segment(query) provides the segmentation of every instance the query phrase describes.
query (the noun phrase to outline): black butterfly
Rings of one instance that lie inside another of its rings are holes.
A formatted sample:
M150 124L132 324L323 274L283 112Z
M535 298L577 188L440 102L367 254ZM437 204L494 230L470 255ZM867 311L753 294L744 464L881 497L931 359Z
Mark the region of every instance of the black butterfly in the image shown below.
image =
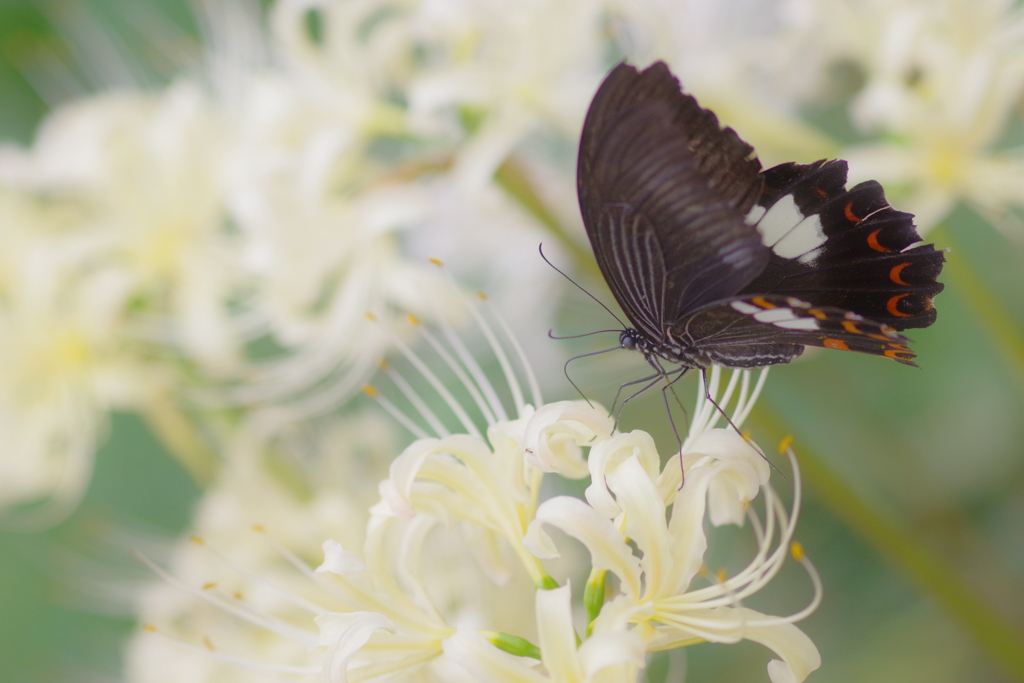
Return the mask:
M642 72L622 63L608 75L593 99L583 127L578 164L578 193L584 221L599 266L616 300L634 327L620 333L621 346L636 349L664 376L658 357L685 369L718 365L734 368L758 367L791 361L808 345L871 353L911 365L915 356L897 330L930 325L937 317L931 301L944 287L936 281L944 261L943 252L921 242L910 215L889 207L880 184L871 180L846 190L847 163L840 160L784 164L764 171L750 146L682 90L665 64L658 62Z

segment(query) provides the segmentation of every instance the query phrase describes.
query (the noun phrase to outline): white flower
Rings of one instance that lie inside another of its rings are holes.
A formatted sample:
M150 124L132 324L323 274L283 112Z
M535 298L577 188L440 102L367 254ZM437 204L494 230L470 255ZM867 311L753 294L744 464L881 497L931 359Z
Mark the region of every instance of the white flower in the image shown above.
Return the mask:
M421 389L391 368L388 373L403 396L388 400L379 389L367 390L412 430L437 434L414 442L393 462L369 517L363 546L329 540L323 544L324 560L314 572L290 552L283 555L310 580L305 588L291 580L266 580L232 559L229 563L262 594L285 599L276 609L199 590L201 579L192 578L190 590L239 619L243 630L264 629L271 641L292 640L292 649L279 644L254 653L216 651L211 657L265 670L298 675L318 673L324 681L370 680L397 675L427 680L636 681L646 653L706 641L727 643L749 638L772 648L782 659L768 667L775 681L801 680L819 664L813 644L792 624L816 606L789 617L772 617L744 608L741 601L768 585L785 560L795 526L799 497L790 516L767 484L768 464L756 449L732 430L711 429L720 418L707 400L698 405L684 451L687 483L680 489L679 460L671 458L662 473L652 439L644 433L612 434L612 419L602 408L571 401L530 407L493 330L479 310L471 309L504 371L515 417L463 343L448 330L420 332L472 400L464 406L420 355L397 343L437 398L426 400ZM697 586L708 541L703 520L716 524L749 522L759 550L749 565L735 576ZM567 576L583 576L579 562L554 565L557 548L542 526L553 525L580 540L592 555L586 622L577 633ZM724 392L719 392L720 371L714 370L710 387L720 405L733 406L734 421L741 423L764 381L752 384L749 372L735 372ZM539 502L545 472L580 478L591 473L588 501L562 496ZM752 512L751 502L765 492L765 522ZM416 415L398 412L399 400L410 404ZM618 578L617 590L604 580L609 570ZM442 410L460 425L453 433ZM216 644L220 627L204 636ZM527 377L535 401L536 380ZM195 630L180 637L196 640ZM486 439L477 424L487 424Z
M729 643L748 638L770 647L783 659L769 668L773 680L802 680L821 663L813 643L791 623L806 616L813 606L790 617L773 617L742 607L742 601L768 584L786 560L797 516L799 496L789 516L768 483L769 465L756 448L730 428L692 432L683 449L685 484L679 489L679 463L671 458L662 473L650 437L641 432L617 435L593 446L591 461L592 483L587 492L588 503L567 496L554 497L539 506L525 543L540 557L557 557L557 548L542 527L547 523L582 542L590 550L594 571L591 580L600 596L605 592L605 572L616 575L621 591L592 616L594 629L603 624L633 623L649 652L704 641ZM742 523L749 515L759 544L755 558L739 573L703 587L692 586L702 569L707 540L703 527L705 517L714 525ZM765 493L765 522L755 517L749 505L762 489ZM750 407L741 403L738 415Z

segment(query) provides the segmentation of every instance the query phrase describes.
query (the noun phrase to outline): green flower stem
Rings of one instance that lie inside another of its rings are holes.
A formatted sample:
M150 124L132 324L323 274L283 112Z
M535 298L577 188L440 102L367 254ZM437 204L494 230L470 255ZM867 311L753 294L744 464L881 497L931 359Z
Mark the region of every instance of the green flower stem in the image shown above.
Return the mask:
M943 271L947 285L946 292L954 292L966 300L969 308L1007 364L1011 368L1020 384L1024 387L1024 333L1006 316L1004 308L999 305L999 296L985 283L971 263L965 250L955 247L949 230L940 225L927 236L931 240L952 247Z
M169 394L165 393L154 393L145 406L144 417L149 427L172 455L192 478L200 489L207 489L212 482L218 469L218 459L215 453L206 443L193 424Z
M946 612L972 636L978 646L1016 680L1024 681L1024 635L964 584L955 566L933 553L912 534L878 514L815 453L814 449L798 442L796 448L803 481L814 493L819 502L826 506L890 563L898 567L922 592L936 600ZM783 437L778 427L782 422L769 406L766 397L762 397L751 416L758 430L777 442Z
M496 183L528 212L550 231L562 247L568 251L579 269L594 277L600 277L596 262L589 251L576 240L572 238L537 193L531 180L521 166L515 161L514 157L509 157L497 170L494 178Z

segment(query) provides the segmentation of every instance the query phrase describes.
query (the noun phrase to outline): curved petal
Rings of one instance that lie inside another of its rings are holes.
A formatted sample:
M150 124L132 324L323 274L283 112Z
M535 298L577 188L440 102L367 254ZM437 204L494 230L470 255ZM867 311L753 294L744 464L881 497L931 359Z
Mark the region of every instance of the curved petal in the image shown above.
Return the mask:
M643 554L641 564L644 574L645 596L660 596L664 581L673 575L674 561L671 538L666 523L666 508L653 480L641 465L637 457L631 457L607 476L608 483L624 513L626 535L634 542Z
M323 670L325 679L331 683L345 683L347 679L347 668L350 657L367 642L376 630L381 629L396 632L397 628L393 622L382 614L371 612L355 612L351 613L327 613L314 618L320 629L319 646L330 645L330 650L324 661Z
M770 474L770 465L755 448L732 429L714 429L703 433L695 441L683 459L687 466L687 478L694 468L713 464L720 467L719 474L710 485L708 493L709 516L713 525L717 526L728 523L742 525L748 503L757 496L761 486L768 481Z
M582 478L588 475L588 468L582 454L582 447L595 437L611 434L614 420L599 406L592 407L581 401L563 401L542 406L528 419L525 434L525 444L528 464L546 472L556 472L568 478Z
M343 575L366 571L366 567L361 558L352 552L344 550L339 542L332 540L327 540L322 545L324 556L324 562L314 571L319 572L331 572L336 574Z
M626 433L616 434L609 438L600 440L592 445L587 461L592 483L586 490L585 496L589 503L608 517L613 518L621 512L621 508L607 488L606 476L627 459L635 456L652 479L657 479L660 459L652 437L644 431L634 431Z
M614 680L621 681L636 680L636 675L645 663L645 648L642 639L632 631L615 633L603 633L592 637L583 643L579 649L578 657L586 674L586 680L592 680L600 671L613 667L621 667L632 671L632 676L624 675L616 676Z
M573 626L571 608L571 586L567 583L564 587L548 590L538 590L536 596L536 617L538 632L538 642L541 652L542 661L552 680L567 683L580 683L584 680L583 669L577 655L576 639L577 635Z
M792 681L799 683L821 665L820 654L810 638L792 623L744 607L724 607L712 609L693 610L681 615L674 630L702 638L710 642L734 643L744 639L760 643L781 657L781 663L768 666L773 680L782 683L788 675Z
M592 565L596 568L612 571L635 598L641 594L640 563L632 553L624 538L610 521L581 500L567 496L557 496L546 501L540 505L524 539L524 546L538 557L544 558L557 557L557 553L551 540L543 530L542 525L546 523L554 526L583 543L591 554Z

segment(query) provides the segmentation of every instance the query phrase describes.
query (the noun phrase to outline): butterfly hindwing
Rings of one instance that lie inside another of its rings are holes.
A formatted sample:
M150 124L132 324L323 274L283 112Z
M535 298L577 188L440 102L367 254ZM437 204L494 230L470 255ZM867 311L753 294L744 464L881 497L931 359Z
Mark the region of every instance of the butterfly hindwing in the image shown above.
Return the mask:
M642 72L622 63L611 72L594 97L583 128L578 165L578 190L584 221L599 266L620 306L636 327L655 340L661 337L668 324L707 304L735 294L762 271L771 255L754 229L743 220L761 194L760 165L747 145L730 129L721 129L714 114L699 107L694 99L681 93L678 82L661 62Z
M891 327L843 309L817 306L795 297L778 295L757 295L737 298L711 306L693 315L678 331L706 353L710 361L728 367L756 367L790 360L801 352L803 346L815 346L854 351L887 357L912 366L915 355L906 344L910 341Z
M773 293L793 295L821 306L845 309L900 330L930 325L936 319L932 301L944 286L936 281L944 261L944 254L930 245L922 245L911 215L894 209L888 204L881 186L875 181L862 182L849 190L845 188L847 168L843 160L805 164L786 164L764 171L765 188L756 208L749 215L773 253L763 272L742 293Z

